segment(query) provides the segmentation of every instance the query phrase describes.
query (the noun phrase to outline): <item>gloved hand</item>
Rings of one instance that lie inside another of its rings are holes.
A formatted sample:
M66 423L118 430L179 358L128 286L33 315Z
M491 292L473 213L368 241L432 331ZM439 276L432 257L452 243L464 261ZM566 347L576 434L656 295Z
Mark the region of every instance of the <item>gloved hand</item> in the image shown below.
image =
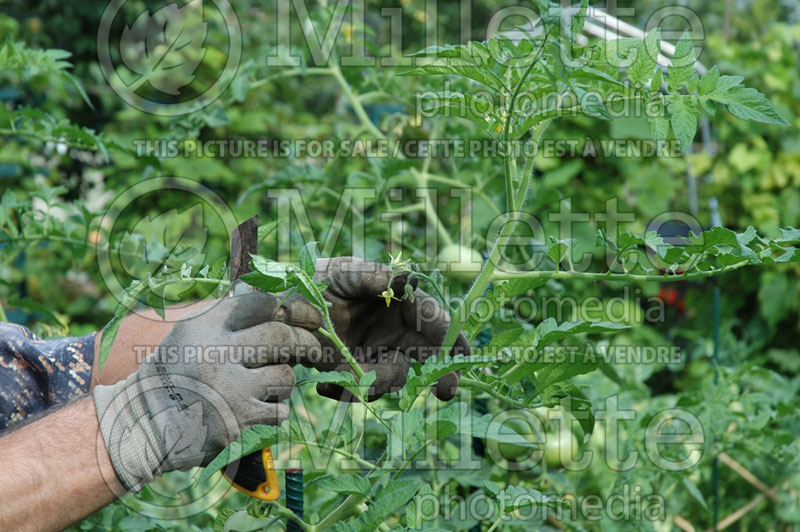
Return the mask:
M350 257L317 260L315 279L326 280L330 283L323 296L331 303L330 313L335 330L365 372L376 370L376 379L367 396L371 401L386 393L400 389L404 384L413 359L422 362L438 352L450 322L449 314L433 297L419 289L415 289L414 300L391 301L388 307L381 294L387 288L392 272L389 266ZM310 364L322 371L350 371L349 366L325 337L318 336L326 357ZM435 396L443 400L450 400L457 391L459 376L456 372L441 377L434 389ZM329 383L318 383L317 388L321 395L346 400L354 399L340 387ZM464 335L460 333L451 354L470 355L470 347ZM408 276L402 275L394 279L391 288L398 298L403 296Z
M280 306L277 296L264 293L248 293L237 297L220 299L210 306L189 313L178 320L155 352L144 360L137 371L125 380L112 385L94 387L94 399L102 435L115 470L126 488L137 491L157 476L167 471L205 465L246 428L256 424L278 424L289 417L289 406L279 402L289 397L295 382L293 369L283 362L297 354L320 349L320 345L309 330L322 326L317 308L298 298L292 298Z

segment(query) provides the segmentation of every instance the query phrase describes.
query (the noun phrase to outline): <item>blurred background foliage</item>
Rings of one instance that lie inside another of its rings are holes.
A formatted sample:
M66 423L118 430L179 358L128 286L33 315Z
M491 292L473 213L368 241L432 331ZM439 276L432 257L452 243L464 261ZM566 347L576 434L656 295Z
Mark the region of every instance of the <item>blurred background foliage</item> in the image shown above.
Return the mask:
M481 138L485 135L462 119L417 117L413 93L441 87L441 79L396 78L397 68L341 67L342 78L300 67L293 73L266 65L265 57L287 53L288 43L277 42L274 27L275 1L234 3L243 35L243 58L234 84L215 103L190 115L174 118L145 114L126 105L108 86L97 62L96 33L106 2L0 1L0 40L36 49L67 49L72 74L87 91L89 106L74 82L45 64L39 72L0 69L0 98L7 109L29 107L96 132L83 149L15 134L0 123L0 197L7 191L66 219L80 204L89 216L102 212L115 195L148 177L163 175L193 178L225 200L240 220L259 212L262 223L276 218L276 204L266 198L266 189L297 187L305 200L314 234L323 241L343 187L405 188L405 202L414 206L419 167L430 164L427 185L439 189L437 208L448 239L459 241L459 229L473 225L471 247L484 251L487 226L502 205L502 167L494 160L480 157L418 159L334 158L138 157L133 142L142 139L252 139L271 143L285 139L372 138L375 127L392 139ZM729 0L693 4L706 32L700 62L719 65L722 74L743 75L747 84L765 93L792 126L784 128L741 121L721 112L710 120L711 154L698 147L685 158L541 157L529 209L552 235L558 233L546 217L567 201L575 212L603 213L607 201L616 197L621 211L635 214L635 221L623 226L638 234L658 213L693 210L689 172L696 177L697 217L706 229L711 223L710 199L718 198L722 226L741 231L751 224L767 236L800 221L800 7L793 1ZM796 494L798 418L780 410L796 398L800 365L800 305L797 263L731 273L714 281L638 286L640 297L660 296L667 310L664 322L646 323L604 341L619 345L679 345L687 355L681 367L621 364L611 370L579 377L593 399L619 393L621 402L646 414L674 404L702 406L704 419L739 423L737 431L721 437L721 445L770 486L787 483L778 503L767 501L731 529L737 530L788 530L800 523ZM99 329L110 318L117 302L98 274L94 252L78 245L48 239L30 243L1 269L0 301L9 320L29 325L42 335L80 334ZM517 473L518 480L552 493L609 494L626 481L645 485L647 492L668 493L668 523L582 522L565 525L576 530L672 530L671 517L679 514L703 529L710 523L711 452L691 476L671 478L644 466L619 475L599 466L577 475L558 468ZM405 233L393 235L381 218L388 205L382 193L362 211L369 259L385 261L389 250L399 250L433 268L436 261L424 256L425 213L412 207L405 216ZM578 118L559 121L547 131L547 138L591 139L648 137L647 128L635 118L605 121ZM402 54L424 48L425 1L399 0L404 17ZM147 529L156 523L116 504L82 525L82 529ZM619 296L623 288L612 283L550 282L537 292L581 298ZM384 3L367 2L366 41L370 54L389 56L388 18L377 16ZM750 500L753 490L742 478L722 469L721 515L732 512ZM722 288L721 385L713 387L712 342L712 289L716 281ZM455 43L461 40L459 3L439 2L439 43ZM186 207L178 195L164 194L149 199L150 210L123 213L131 230L141 218ZM462 219L458 204L449 197L448 179L478 191L472 221ZM486 39L483 22L507 2L477 0L472 3L472 39ZM636 9L623 20L644 28L648 16L669 2L646 0L620 5ZM227 234L211 230L203 251L207 265L227 255ZM167 530L209 529L220 505L189 520L161 523ZM214 76L225 56L210 49L197 76ZM306 61L310 60L293 15L292 49ZM641 426L624 424L630 450L641 447ZM455 484L464 493L483 480L452 476L438 481ZM324 1L309 10L320 28L330 17ZM342 52L359 29L346 24L336 44ZM331 504L331 497L310 486L306 494L320 507ZM594 241L597 223L576 228L578 241ZM153 5L130 0L123 9L136 14ZM348 253L350 245L347 226L334 254ZM73 238L91 243L93 234L77 224ZM464 279L447 278L451 294L467 288ZM321 419L333 404L311 397ZM244 497L230 493L224 503L238 509ZM474 524L436 523L441 528L465 530ZM499 482L507 473L489 468L484 474ZM180 295L186 299L205 295L200 287ZM604 443L594 436L586 445L600 452ZM604 270L603 257L594 257L594 271ZM0 242L0 251L11 252L10 242ZM359 105L370 119L367 124L359 117ZM275 246L275 233L261 245Z

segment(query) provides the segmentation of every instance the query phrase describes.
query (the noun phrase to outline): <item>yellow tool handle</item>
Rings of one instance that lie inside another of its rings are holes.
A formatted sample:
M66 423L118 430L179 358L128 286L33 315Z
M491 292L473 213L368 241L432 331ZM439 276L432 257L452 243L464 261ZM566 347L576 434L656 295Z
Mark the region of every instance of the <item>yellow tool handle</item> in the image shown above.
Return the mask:
M249 496L265 501L273 501L278 499L281 494L270 446L242 458L231 464L225 469L224 476L231 483L233 487ZM229 470L236 471L232 479L228 474Z

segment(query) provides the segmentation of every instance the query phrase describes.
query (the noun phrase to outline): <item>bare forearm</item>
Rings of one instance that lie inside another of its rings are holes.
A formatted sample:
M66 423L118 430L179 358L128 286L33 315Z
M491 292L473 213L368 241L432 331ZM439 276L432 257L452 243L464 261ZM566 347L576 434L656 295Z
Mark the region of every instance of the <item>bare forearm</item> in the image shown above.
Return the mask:
M3 473L0 477L0 530L38 531L47 530L61 530L97 511L115 499L115 492L121 494L124 490L119 483L100 434L92 397L86 397L0 438L0 455L4 458Z
M207 301L167 308L164 321L153 311L140 312L130 315L123 320L112 347L101 371L99 371L99 353L102 336L102 332L98 332L95 341L95 352L92 375L91 388L98 384L113 384L126 378L138 369L143 357L150 353L143 348L159 345L179 317L185 313L210 303Z

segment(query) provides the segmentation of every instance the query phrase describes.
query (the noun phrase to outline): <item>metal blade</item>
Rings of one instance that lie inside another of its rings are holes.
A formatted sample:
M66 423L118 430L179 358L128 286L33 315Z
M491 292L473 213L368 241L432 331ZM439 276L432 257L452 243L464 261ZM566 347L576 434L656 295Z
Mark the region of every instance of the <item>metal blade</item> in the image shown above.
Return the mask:
M250 266L251 259L250 254L256 254L258 246L258 215L255 215L237 226L231 233L230 274L231 286L230 295L236 295L242 292L249 291L239 288L244 284L240 282L236 282L241 275L248 273L252 270Z

